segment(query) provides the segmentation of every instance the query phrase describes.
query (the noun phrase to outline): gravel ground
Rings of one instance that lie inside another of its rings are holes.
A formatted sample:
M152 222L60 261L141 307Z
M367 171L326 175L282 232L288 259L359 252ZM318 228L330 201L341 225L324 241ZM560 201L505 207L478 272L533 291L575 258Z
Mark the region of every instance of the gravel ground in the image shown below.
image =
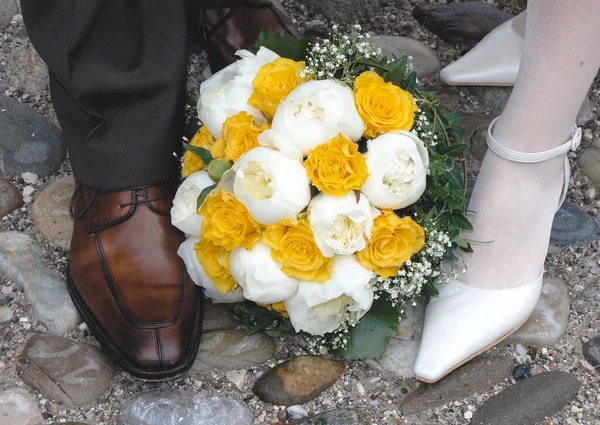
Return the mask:
M516 361L530 364L534 373L552 370L561 370L573 374L582 384L579 394L572 402L543 424L600 424L600 382L598 374L582 366L581 344L600 333L600 315L589 310L581 290L593 279L598 279L600 243L596 241L590 246L572 248L551 246L546 265L548 276L563 278L569 285L572 302L567 334L554 346L532 351L523 357L517 356L513 346L495 347L490 353L513 357ZM413 379L402 380L373 369L362 362L345 362L346 370L342 378L335 385L305 407L311 413L342 407L350 407L365 410L371 415L373 424L469 424L467 412L476 409L491 396L512 383L506 382L485 394L481 394L408 418L399 414L398 405L417 385ZM248 369L246 384L241 392L228 381L223 371L195 375L167 383L148 383L134 379L122 372L118 375L110 392L99 404L83 408L69 409L35 395L47 424L81 420L91 424L122 424L121 402L145 390L163 386L202 391L212 394L229 396L245 402L255 413L256 423L272 423L285 418L284 408L263 403L252 394L251 385L257 375L285 359L304 353L304 349L292 340L277 340L277 358L261 367ZM0 276L1 297L10 296L15 315L9 331L0 342L0 389L24 385L16 374L15 361L30 336L46 330L43 324L35 323L29 306L23 296L12 283ZM462 53L461 47L447 44L420 26L411 16L412 7L420 1L395 1L380 10L374 10L363 26L365 30L378 34L410 36L437 50L441 63L446 65ZM47 265L65 275L67 251L48 243L31 224L28 204L0 221L0 231L17 230L33 235L44 249ZM591 185L578 169L576 155L572 155L573 177L568 199L597 218L600 202L585 195ZM27 41L23 25L16 23L0 34L0 81L4 80L6 63L10 52ZM461 112L486 112L459 88L446 88L433 77L422 83L456 98ZM5 93L27 103L56 122L48 92L30 97L9 87ZM201 74L207 61L202 54L194 54L190 56L189 99L196 99ZM319 20L329 24L322 16L311 16L300 0L283 0L284 4L301 28L309 21ZM68 159L58 172L37 182L34 196L52 181L70 173ZM584 139L580 153L595 138L600 136L599 121L593 120L585 130L591 135ZM75 340L96 343L83 325L67 336ZM595 111L600 95L600 85L598 80L593 85L591 98ZM25 185L21 178L10 179L21 191Z

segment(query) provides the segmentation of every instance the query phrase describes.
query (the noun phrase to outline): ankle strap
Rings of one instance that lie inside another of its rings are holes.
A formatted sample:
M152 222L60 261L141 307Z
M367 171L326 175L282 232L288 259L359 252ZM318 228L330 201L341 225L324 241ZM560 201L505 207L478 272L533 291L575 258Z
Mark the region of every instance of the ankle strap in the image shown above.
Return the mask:
M582 134L581 128L577 127L574 127L570 139L565 143L555 148L546 151L530 153L515 151L507 148L499 144L492 135L496 123L499 117L498 117L493 120L488 129L486 140L489 148L498 155L506 159L517 162L526 163L530 163L543 162L559 155L564 154L571 150L575 151L580 145Z

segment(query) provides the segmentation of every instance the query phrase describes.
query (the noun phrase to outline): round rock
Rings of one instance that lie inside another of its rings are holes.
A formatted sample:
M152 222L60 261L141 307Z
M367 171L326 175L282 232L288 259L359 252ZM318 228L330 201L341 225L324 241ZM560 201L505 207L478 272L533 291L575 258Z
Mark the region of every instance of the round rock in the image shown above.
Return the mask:
M585 358L592 366L596 367L600 367L600 336L597 336L584 344L583 349L583 354Z
M412 57L413 72L414 70L419 78L427 77L436 73L441 69L441 65L437 55L436 51L430 48L421 42L407 37L395 36L381 35L376 36L371 39L375 45L381 48L384 55L391 59L400 58L405 55Z
M23 205L23 199L21 194L19 190L13 186L10 182L3 178L0 178L0 219L14 211L16 209Z
M253 414L246 406L233 399L200 394L193 392L167 389L154 391L137 396L129 404L124 411L124 417L126 425L253 425Z
M590 146L585 149L580 155L579 162L583 174L587 176L591 181L597 184L600 184L600 139L595 139Z
M200 344L198 354L191 370L197 372L202 372L214 369L227 370L236 370L259 365L273 357L275 349L274 341L270 338L262 334L248 335L240 330L224 330L222 331L216 331L203 334Z
M520 381L487 400L475 413L471 421L471 425L527 425L537 423L559 411L575 397L580 387L579 381L575 377L563 372L555 371L541 373L530 378Z
M524 325L515 333L504 341L509 344L520 344L527 347L542 347L552 345L558 342L565 331L567 326L570 306L570 301L567 287L562 279L552 278L544 278L542 290L540 297L533 313Z
M24 92L35 95L40 94L44 94L48 86L48 68L31 44L26 44L12 51L7 61L6 72L6 77L9 84L14 87L22 89Z
M69 176L53 182L38 195L31 207L31 214L33 223L38 230L52 243L68 249L69 247L73 229L73 221L70 215L69 210L70 200L74 190L75 184L73 177Z
M36 400L25 390L18 388L13 388L0 392L0 421L2 424L21 425L40 425L44 423L43 419L38 408Z
M303 404L315 398L328 388L341 376L345 367L336 361L314 356L300 356L284 362L273 368L257 379L252 390L261 400L276 405L283 405L287 406Z
M598 237L599 230L596 221L589 215L578 207L565 201L555 215L553 223L550 242L551 244L567 246L582 246L592 244Z
M65 143L61 132L53 123L30 107L6 96L0 96L0 109L5 111L0 114L0 168L4 175L8 176L19 175L28 171L42 177L52 173L58 169L65 155Z

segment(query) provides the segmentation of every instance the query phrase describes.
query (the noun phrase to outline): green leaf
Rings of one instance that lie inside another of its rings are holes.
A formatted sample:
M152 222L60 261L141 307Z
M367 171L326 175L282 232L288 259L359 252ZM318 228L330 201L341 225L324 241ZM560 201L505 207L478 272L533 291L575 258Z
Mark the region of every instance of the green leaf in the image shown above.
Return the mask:
M281 56L287 58L297 61L302 61L306 59L308 47L308 40L304 39L298 39L286 34L279 35L273 32L265 30L261 32L257 41L251 49L255 54L259 49L261 47L265 47L271 50Z
M194 146L190 144L186 143L183 143L183 145L186 150L191 152L197 156L203 161L205 165L208 165L213 158L209 150L206 149L198 146Z
M196 211L198 211L202 205L208 194L218 185L214 184L210 186L209 186L202 190L200 194L197 199L197 206Z
M409 92L414 95L415 93L417 79L417 75L416 72L411 72L402 83L401 86L403 89Z
M278 333L284 332L287 328L286 324L287 320L277 312L258 305L252 302L246 301L241 303L234 303L226 304L235 314L239 318L242 323L242 329L246 334L251 335L267 330L271 332Z
M407 61L407 57L403 55L403 57L393 62L389 70L384 77L386 82L390 82L400 87L402 84L405 76Z
M464 186L464 180L463 176L459 167L455 166L453 168L444 174L444 179L452 185L457 188L463 188Z
M461 155L467 151L467 145L462 143L457 143L459 144L453 144L448 146L442 147L437 150L438 153L442 155L448 155L446 156L456 157Z
M369 312L362 318L357 326L351 329L350 334L350 341L347 347L337 353L347 359L379 358L384 352L388 344L390 338L395 335L397 331L398 319L400 314L397 308L391 305L391 302L381 297L375 300Z
M466 216L462 213L454 215L453 214L450 218L450 223L453 225L462 229L469 230L473 230L473 226L472 225Z

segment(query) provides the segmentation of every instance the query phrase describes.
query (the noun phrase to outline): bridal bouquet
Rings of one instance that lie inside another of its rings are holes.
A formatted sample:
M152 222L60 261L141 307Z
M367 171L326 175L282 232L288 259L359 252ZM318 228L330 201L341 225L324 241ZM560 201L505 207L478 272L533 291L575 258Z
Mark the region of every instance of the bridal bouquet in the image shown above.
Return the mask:
M408 57L388 61L356 26L348 35L335 28L330 38L314 44L264 32L254 51L238 51L239 60L202 82L197 110L202 125L188 144L183 160L183 180L174 200L171 221L189 237L178 249L191 277L215 303L233 303L250 328L264 312L268 324L288 318L295 330L304 334L315 352L328 347L352 358L379 355L394 332L405 302L418 295L435 292L432 280L446 277L439 264L456 248L471 249L460 236L460 230L471 227L465 216L464 184L460 164L465 148L457 133L458 118L442 108L433 93L419 93Z

